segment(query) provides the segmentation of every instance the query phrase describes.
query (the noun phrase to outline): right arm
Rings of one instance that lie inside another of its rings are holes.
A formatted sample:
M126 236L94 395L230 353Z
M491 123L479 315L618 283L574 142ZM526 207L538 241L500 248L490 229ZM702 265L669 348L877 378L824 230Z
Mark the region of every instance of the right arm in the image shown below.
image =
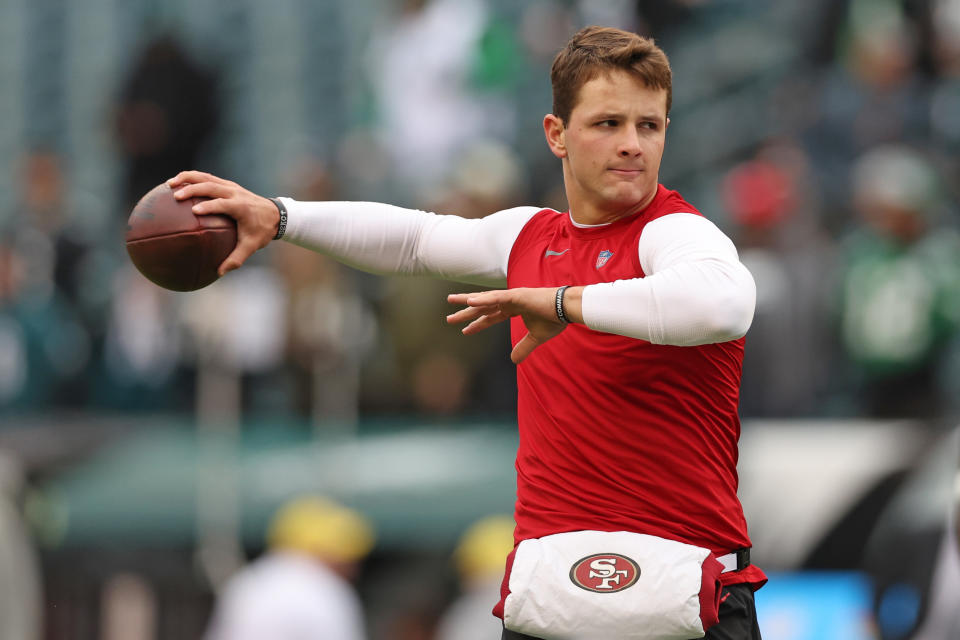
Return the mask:
M323 253L358 269L383 274L429 275L445 279L493 287L505 287L507 263L512 246L523 226L538 209L533 207L520 207L500 211L479 219L468 219L453 215L441 215L372 202L300 202L284 198L290 216L284 240Z
M520 207L500 211L480 219L470 219L401 208L385 204L362 202L302 202L283 198L289 215L283 239L330 256L351 266L374 273L421 274L485 286L505 287L507 264L511 248L524 225L539 209L532 207ZM210 199L193 206L196 214L222 213L232 216L238 223L238 246L220 267L220 275L238 267L257 250L267 245L277 232L279 213L274 203L233 183L202 172L187 171L168 181L179 200L200 196Z

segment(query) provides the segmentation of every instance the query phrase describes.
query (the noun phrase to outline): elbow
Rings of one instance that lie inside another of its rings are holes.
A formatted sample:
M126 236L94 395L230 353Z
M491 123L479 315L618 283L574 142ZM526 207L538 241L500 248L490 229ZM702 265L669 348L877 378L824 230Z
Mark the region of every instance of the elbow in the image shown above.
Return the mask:
M710 302L706 315L710 332L715 342L720 342L738 339L746 335L752 323L756 304L756 292L755 283L749 273L744 269L740 278L732 286L715 289L715 294Z
M714 342L722 342L741 338L746 334L752 323L754 312L754 305L735 297L722 297L713 306L710 314L708 330L712 337Z

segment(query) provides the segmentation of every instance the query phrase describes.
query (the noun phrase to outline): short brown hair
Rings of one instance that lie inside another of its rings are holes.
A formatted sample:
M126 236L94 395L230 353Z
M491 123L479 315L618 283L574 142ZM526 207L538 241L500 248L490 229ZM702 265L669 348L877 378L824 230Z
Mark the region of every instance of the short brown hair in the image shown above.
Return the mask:
M633 33L610 27L588 26L577 32L554 59L551 70L551 82L553 90L553 113L566 124L575 105L581 88L601 73L613 70L623 70L632 74L651 89L666 89L666 107L669 114L672 101L672 73L667 56L652 40Z

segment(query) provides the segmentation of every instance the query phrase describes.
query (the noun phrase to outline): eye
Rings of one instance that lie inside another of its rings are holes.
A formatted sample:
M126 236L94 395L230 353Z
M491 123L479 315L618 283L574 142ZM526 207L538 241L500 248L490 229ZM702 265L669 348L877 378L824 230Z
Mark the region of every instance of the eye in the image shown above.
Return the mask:
M619 122L614 119L607 119L598 122L596 126L605 127L614 127L618 126Z
M659 127L659 123L655 121L645 121L640 124L641 128L644 128L650 130L657 130Z

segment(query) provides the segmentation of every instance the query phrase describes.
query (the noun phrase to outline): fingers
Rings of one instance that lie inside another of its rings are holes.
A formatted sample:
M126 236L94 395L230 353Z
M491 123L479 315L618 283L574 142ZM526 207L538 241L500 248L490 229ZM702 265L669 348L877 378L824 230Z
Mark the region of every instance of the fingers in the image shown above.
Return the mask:
M192 213L199 215L205 215L221 213L229 213L232 209L232 200L225 198L215 198L195 204L191 207Z
M229 272L238 268L258 249L253 243L240 241L231 253L221 264L218 269L218 274L222 276Z
M230 182L208 173L194 170L180 172L174 177L167 180L168 187L175 188L180 185L190 183L213 182L223 184L227 184Z
M498 309L491 313L487 313L475 320L465 327L461 332L465 335L472 335L480 332L494 325L509 319L508 315Z
M449 294L447 297L447 301L452 304L463 305L467 305L467 299L476 294L470 293L463 293L459 294Z
M462 305L466 307L445 317L448 323L453 324L471 321L471 325L464 329L464 333L474 333L480 329L467 330L478 320L486 316L498 316L497 320L490 324L501 321L509 316L498 317L505 311L499 302L498 297L499 291L491 291L475 293L451 294L446 297L449 303Z
M196 197L205 199L192 206L192 211L199 215L220 213L230 215L238 222L238 242L232 253L217 267L220 277L242 266L252 254L269 243L275 232L276 220L271 220L270 214L277 214L273 205L266 199L256 195L235 183L205 172L192 170L180 172L166 183L174 192L174 197L181 201ZM270 213L265 213L262 203L266 203Z
M496 297L483 294L496 292L484 292L480 294L472 293L448 295L448 303L467 305L466 308L450 314L446 317L447 324L454 324L468 322L467 326L462 329L462 334L469 335L478 333L509 318L500 304L484 304L480 302Z
M446 317L448 324L454 324L472 321L488 313L492 313L499 310L497 305L480 307L469 306L456 312L450 314Z
M466 303L473 307L492 306L499 306L504 309L510 301L508 290L490 290L471 294L467 294Z
M462 333L469 335L477 333L495 324L504 321L510 317L501 310L500 306L495 306L475 307L469 307L454 313L447 316L447 320L448 324L454 324L468 322L470 323L462 329Z
M188 183L178 188L174 192L174 197L178 200L183 200L194 197L216 198L227 199L235 193L229 186L221 183L213 182L198 182L196 183Z
M453 294L447 295L447 301L453 304L462 305L472 307L482 307L503 306L509 303L509 290L491 290L479 292Z
M511 352L511 361L515 364L519 364L541 343L529 333L527 333L515 346Z

